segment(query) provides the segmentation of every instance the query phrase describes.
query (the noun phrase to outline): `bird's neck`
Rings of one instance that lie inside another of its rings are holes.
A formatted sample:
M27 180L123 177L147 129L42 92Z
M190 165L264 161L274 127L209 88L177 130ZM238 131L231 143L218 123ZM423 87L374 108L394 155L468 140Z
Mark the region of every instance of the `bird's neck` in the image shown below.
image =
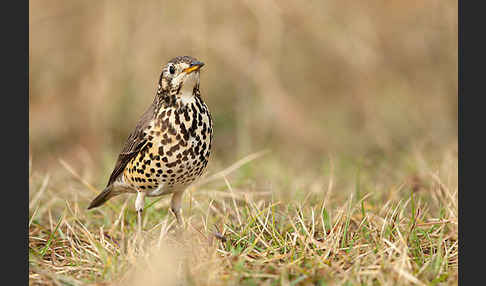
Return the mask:
M164 92L158 92L155 98L154 102L158 109L163 108L169 108L171 107L177 110L186 108L189 105L197 101L196 97L200 97L199 85L195 85L192 89L185 89L181 88L170 91Z

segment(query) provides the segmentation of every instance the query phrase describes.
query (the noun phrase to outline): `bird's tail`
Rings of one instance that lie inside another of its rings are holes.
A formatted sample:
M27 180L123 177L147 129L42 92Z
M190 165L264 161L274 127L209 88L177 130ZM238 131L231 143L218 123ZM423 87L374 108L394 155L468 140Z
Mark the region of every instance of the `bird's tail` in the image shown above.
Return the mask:
M112 185L108 186L95 198L93 200L87 208L88 210L99 206L102 205L108 200L115 195L112 191Z

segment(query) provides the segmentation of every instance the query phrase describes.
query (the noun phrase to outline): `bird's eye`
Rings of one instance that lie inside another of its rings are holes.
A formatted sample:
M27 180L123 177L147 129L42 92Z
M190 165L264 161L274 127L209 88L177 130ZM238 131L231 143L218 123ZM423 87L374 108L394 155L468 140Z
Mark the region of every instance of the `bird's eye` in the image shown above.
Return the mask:
M169 68L169 70L170 74L174 74L175 72L175 68L172 64Z

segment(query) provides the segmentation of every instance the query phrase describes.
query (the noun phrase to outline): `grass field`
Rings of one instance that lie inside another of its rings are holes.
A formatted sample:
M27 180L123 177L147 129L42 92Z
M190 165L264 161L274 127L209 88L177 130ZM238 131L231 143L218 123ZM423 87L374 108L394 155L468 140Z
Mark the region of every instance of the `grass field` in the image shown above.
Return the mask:
M457 25L457 1L289 1L143 1L69 1L29 1L29 153L29 285L458 285L458 270ZM214 118L214 143L207 174L184 194L182 211L185 225L177 228L174 217L168 210L169 197L147 199L142 237L136 238L136 216L133 196L119 196L100 208L86 211L88 204L105 185L123 143L153 98L161 65L177 55L191 55L206 63L201 74L201 93Z
M393 158L393 162L387 161L364 162L355 168L339 156L332 156L322 169L311 175L307 172L295 173L278 166L285 165L270 154L254 154L212 176L188 191L184 198L183 211L185 223L182 228L176 227L174 215L167 212L168 198L150 200L145 211L143 240L135 240L136 224L133 196L119 197L102 208L89 212L85 210L89 198L97 191L64 161L65 176L57 182L50 174L32 173L29 231L30 280L33 285L83 285L95 282L99 285L154 285L431 285L456 284L458 264L457 219L457 146L453 145L443 150L436 150L436 157L428 158L419 150ZM78 193L75 200L64 199L75 189L87 189L93 192Z

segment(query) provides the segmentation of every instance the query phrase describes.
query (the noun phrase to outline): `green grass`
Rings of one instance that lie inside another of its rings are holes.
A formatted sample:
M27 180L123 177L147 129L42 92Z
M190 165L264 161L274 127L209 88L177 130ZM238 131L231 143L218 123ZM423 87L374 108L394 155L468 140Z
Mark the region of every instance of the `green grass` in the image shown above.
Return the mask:
M335 155L324 173L282 167L277 178L274 166L286 165L270 153L258 158L251 158L221 172L213 172L185 194L183 206L184 227L176 228L175 219L167 210L169 198L164 197L147 200L143 223L143 238L135 239L136 219L133 196L121 196L111 200L106 206L87 212L86 207L96 190L65 161L55 173L47 175L30 170L31 195L29 233L30 285L163 285L294 285L442 285L457 284L458 247L457 236L457 160L455 149L435 151L435 156L413 158L406 154L378 162L381 168L371 168L360 165L350 172L348 159ZM381 172L382 168L393 170L384 177ZM412 168L415 178L409 180Z

